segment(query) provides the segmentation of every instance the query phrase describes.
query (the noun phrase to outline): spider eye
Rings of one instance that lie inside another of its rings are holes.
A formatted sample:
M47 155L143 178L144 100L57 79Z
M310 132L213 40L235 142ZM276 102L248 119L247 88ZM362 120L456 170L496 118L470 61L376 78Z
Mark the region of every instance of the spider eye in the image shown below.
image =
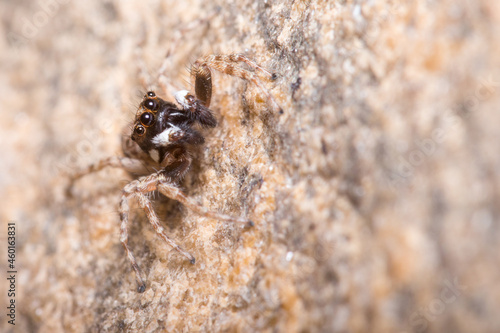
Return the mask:
M141 125L137 125L134 130L134 133L138 135L139 136L140 136L144 135L146 131L144 127Z
M155 97L156 96L154 92L153 91L149 91L148 93L147 91L147 96L150 97Z
M141 124L147 127L152 125L155 121L155 117L154 117L153 113L149 112L145 112L141 114L140 119Z
M148 109L153 111L157 110L159 106L156 100L152 99L146 99L143 103L144 107Z

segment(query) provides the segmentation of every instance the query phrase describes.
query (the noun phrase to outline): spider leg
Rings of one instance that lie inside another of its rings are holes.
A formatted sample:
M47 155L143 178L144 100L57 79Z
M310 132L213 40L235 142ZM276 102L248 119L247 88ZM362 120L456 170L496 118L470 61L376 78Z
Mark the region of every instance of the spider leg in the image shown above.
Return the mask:
M166 179L174 180L178 180L182 179L189 169L191 164L192 158L185 150L181 148L176 148L178 149L173 149L170 153L170 155L174 156L176 159L162 170L162 174L168 178Z
M66 194L68 197L72 197L71 191L76 181L86 175L97 172L107 167L120 168L130 173L142 175L151 173L153 169L149 167L142 161L138 159L126 157L112 156L101 160L96 163L91 164L81 169L69 174L69 182L66 188Z
M172 59L171 59L181 43L187 39L191 39L191 37L185 35L201 26L206 30L201 33L205 33L213 17L217 15L219 11L218 10L204 18L199 18L191 21L173 32L173 37L166 52L165 56L157 76L157 81L161 89L167 96L171 97L172 93L179 90L172 82L165 73L176 72L175 64Z
M126 251L129 259L136 274L136 278L138 285L138 292L144 292L146 287L142 273L128 245L128 218L129 210L128 199L131 197L136 197L141 207L145 212L149 220L157 234L174 249L183 255L194 265L196 259L188 252L183 249L178 245L165 233L164 229L160 224L157 216L150 201L145 194L156 190L159 181L165 181L165 178L160 172L149 176L143 177L133 181L124 187L119 209L121 224L120 240Z
M86 167L75 172L71 176L72 182L88 174L94 173L100 171L106 167L110 167L121 168L129 172L134 173L140 173L141 171L145 171L145 166L143 161L137 159L125 157L112 156L101 160L96 163L91 164Z
M121 222L120 229L120 240L125 250L134 270L136 274L136 278L138 285L138 292L140 293L144 292L146 287L142 273L140 269L137 264L136 260L128 244L128 215L129 213L128 196L124 194L121 199L119 209L119 213Z
M194 200L185 195L179 188L167 182L162 182L158 184L158 190L164 195L170 198L180 202L187 207L199 215L205 217L227 222L243 223L250 227L254 225L253 221L243 218L237 218L229 215L223 214L217 212L211 211L205 207L199 204Z
M136 197L138 198L140 206L143 208L147 215L150 222L155 230L160 236L166 242L175 250L183 255L189 260L191 264L195 264L195 259L190 253L186 251L178 245L165 233L164 228L160 225L159 220L154 210L150 200L144 195L136 192Z
M151 169L146 166L143 161L137 159L125 157L112 156L101 160L96 163L91 164L73 173L69 174L69 183L66 188L66 194L71 197L71 191L76 181L86 175L97 172L107 167L121 168L131 173L141 174L150 173Z
M132 181L124 187L119 209L121 224L120 240L126 251L129 259L136 274L136 279L139 286L138 291L145 292L145 280L141 271L128 245L128 218L129 210L128 199L133 196L137 198L140 206L145 212L149 220L158 235L174 249L184 256L194 265L196 259L188 252L175 243L165 232L163 227L162 227L150 201L145 194L158 189L161 193L170 198L178 201L201 216L228 222L244 223L248 226L254 226L253 222L243 218L237 218L227 215L211 211L195 202L194 200L188 197L161 172Z
M276 74L273 74L249 59L245 56L240 54L233 54L229 55L210 55L197 60L193 65L191 71L191 75L194 81L196 98L200 100L207 108L211 103L212 89L211 68L228 75L235 76L245 80L249 81L258 86L260 90L264 93L268 101L278 112L282 113L282 110L268 90L264 86L258 77L255 73L237 66L236 64L242 62L246 64L255 71L267 76L268 79L272 80L276 79Z

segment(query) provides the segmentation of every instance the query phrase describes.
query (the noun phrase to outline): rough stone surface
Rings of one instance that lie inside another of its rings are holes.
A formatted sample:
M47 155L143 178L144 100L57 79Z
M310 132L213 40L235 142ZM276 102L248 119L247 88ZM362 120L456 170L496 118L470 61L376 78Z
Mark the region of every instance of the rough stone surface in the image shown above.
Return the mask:
M247 1L1 1L0 49L1 137L2 157L0 179L2 239L6 240L6 222L15 221L17 228L16 326L9 325L4 313L0 325L1 332L218 332L500 332L499 216L500 212L500 111L500 4L496 1ZM122 188L131 177L121 170L111 169L87 176L75 185L73 199L65 196L63 171L74 170L108 156L120 154L120 136L147 87L160 91L158 73L164 62L166 81L179 88L189 88L188 66L203 54L242 52L279 75L275 82L263 81L282 107L283 115L271 110L256 85L216 73L213 104L220 126L204 132L207 139L182 187L208 208L254 220L256 225L250 229L199 217L179 204L156 198L156 207L169 234L198 259L192 266L156 236L138 205L132 205L130 245L147 276L147 292L138 295L132 269L120 244L117 205ZM6 311L8 285L4 277L0 278L0 307ZM6 273L6 242L0 248L1 268Z

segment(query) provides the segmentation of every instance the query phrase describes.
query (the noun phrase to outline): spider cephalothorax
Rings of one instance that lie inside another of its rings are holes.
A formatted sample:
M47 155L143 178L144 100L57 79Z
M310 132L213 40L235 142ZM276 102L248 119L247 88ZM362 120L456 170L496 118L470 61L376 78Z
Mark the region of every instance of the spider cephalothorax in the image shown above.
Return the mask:
M167 197L178 201L203 217L212 218L223 221L242 223L250 227L254 223L245 218L238 218L210 211L182 193L177 184L189 169L192 159L190 152L191 148L204 143L204 137L195 127L216 127L217 121L209 108L212 94L211 68L253 82L265 93L268 100L277 110L282 112L272 97L263 86L254 72L238 67L234 63L242 62L271 79L275 79L276 75L270 73L243 55L217 55L209 56L195 62L191 71L195 85L195 96L184 90L176 93L175 98L179 106L160 98L152 90L146 93L138 108L129 138L134 142L126 140L123 147L125 157L112 157L101 161L73 174L72 182L83 175L97 171L107 166L123 168L136 175L146 175L132 181L124 187L119 208L121 224L120 240L125 249L135 271L138 284L138 291L143 292L146 287L144 278L128 245L128 221L129 209L128 200L133 197L137 199L157 233L172 247L194 263L195 258L169 238L160 223L147 194L153 191L158 191Z

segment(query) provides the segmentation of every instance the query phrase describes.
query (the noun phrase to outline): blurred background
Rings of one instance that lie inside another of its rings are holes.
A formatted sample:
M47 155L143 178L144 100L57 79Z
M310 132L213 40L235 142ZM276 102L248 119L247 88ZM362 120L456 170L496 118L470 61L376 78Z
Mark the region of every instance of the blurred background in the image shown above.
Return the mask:
M2 147L0 169L0 248L1 332L208 332L500 332L499 242L500 186L500 111L500 4L494 1L246 1L41 1L0 1L0 143ZM176 89L191 89L189 66L203 55L241 53L279 75L276 81L261 80L283 109L282 115L271 108L256 85L215 72L212 105L220 126L203 132L206 140L181 188L207 208L252 219L256 227L248 229L199 217L181 205L156 195L156 209L168 234L198 259L193 266L156 236L140 208L132 203L130 245L147 277L148 290L138 295L133 272L119 240L119 218L117 209L122 187L133 178L122 170L107 169L77 181L70 197L66 196L67 174L108 156L121 156L121 140L145 91L151 89L168 99ZM7 223L16 224L15 297L9 297ZM6 307L13 298L16 305L15 327L8 323Z

